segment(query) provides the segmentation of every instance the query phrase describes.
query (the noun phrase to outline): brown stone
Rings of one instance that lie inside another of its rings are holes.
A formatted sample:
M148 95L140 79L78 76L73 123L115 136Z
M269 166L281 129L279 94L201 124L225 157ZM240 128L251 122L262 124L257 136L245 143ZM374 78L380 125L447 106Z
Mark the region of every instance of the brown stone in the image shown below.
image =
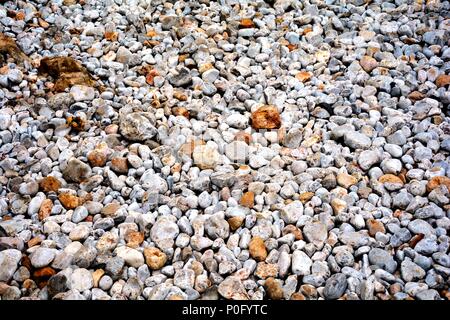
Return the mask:
M280 115L278 110L275 106L267 105L260 108L253 112L251 116L252 127L255 129L276 129L280 128L281 124L281 120Z
M252 20L252 19L247 18L243 18L242 20L241 18L240 25L239 23L240 28L253 28L255 26L253 21Z
M175 107L172 109L172 113L176 116L182 116L189 119L190 115L190 114L187 108L183 107Z
M22 255L21 261L21 265L28 269L29 271L33 269L32 268L31 259L26 255Z
M420 234L422 233L418 234L417 234L414 236L412 238L408 243L411 248L414 248L419 241L420 241L424 238L424 234Z
M304 204L310 200L314 195L314 193L312 192L304 192L299 195L299 200Z
M40 237L38 236L36 237L35 237L29 240L27 243L28 248L30 248L39 244L44 240Z
M251 136L250 134L243 131L241 131L235 134L234 140L239 141L243 141L248 144L250 144L252 140Z
M370 219L366 222L369 233L369 235L373 237L375 236L377 232L386 233L385 227L384 227L383 223L378 220L372 219Z
M144 240L144 232L132 231L126 234L125 239L127 243L127 246L134 248L136 248L140 246L140 244L142 244Z
M96 288L98 288L99 282L101 278L102 278L105 273L106 272L102 269L96 269L92 274L94 286Z
M234 231L238 229L242 224L244 220L244 217L239 216L235 216L228 219L227 221L229 225L231 230Z
M301 72L297 73L296 78L300 81L304 83L310 80L312 76L312 73L307 71L299 71Z
M363 69L367 72L369 73L378 66L378 62L373 58L369 56L363 56L360 61L360 64Z
M81 205L81 201L82 202L80 198L69 193L63 193L59 194L58 198L61 203L67 210L74 209L80 205Z
M388 183L399 184L403 185L404 184L401 178L398 177L392 174L386 174L384 175L383 175L377 180L381 183Z
M3 55L7 55L12 58L19 63L23 63L25 60L29 60L28 58L23 52L17 45L14 39L7 36L0 32L0 56Z
M293 293L290 298L290 300L306 300L305 296L302 294L298 292L294 293Z
M265 280L264 286L266 290L268 298L272 299L273 300L281 300L283 297L283 291L279 281L275 280L275 279L271 277Z
M175 91L174 90L173 97L179 100L180 101L186 101L188 100L188 96L184 93L180 91ZM184 108L184 109L188 110L185 108Z
M436 78L435 83L438 88L448 86L450 83L450 75L441 74Z
M256 269L255 275L258 277L262 279L266 279L269 277L277 277L278 273L278 265L276 264L271 264L263 262L259 262Z
M243 194L240 200L240 205L245 206L243 207L253 208L254 204L254 192L250 191L248 191Z
M108 31L106 31L104 35L104 38L109 41L117 41L118 39L118 32Z
M47 281L48 281L50 277L56 274L56 272L53 268L49 267L45 267L35 270L33 273L33 278L38 286L38 287L42 289L43 288L47 285Z
M414 91L412 92L408 95L408 99L415 101L418 101L423 99L427 96L425 94L418 91Z
M52 200L47 198L42 203L39 210L38 215L39 220L41 221L50 216L53 207L53 203Z
M442 185L446 186L449 192L450 192L450 178L446 176L435 176L429 180L426 186L428 192L430 192L436 188Z
M94 86L96 83L85 67L82 66L81 63L69 57L46 57L41 59L39 69L38 67L39 74L47 74L53 77L55 81L55 84L53 90L57 92L62 92L74 85Z
M249 244L249 250L250 256L256 260L257 261L263 261L266 259L267 255L267 250L265 246L264 241L261 237L256 236L251 239L251 240Z
M290 233L294 234L295 238L296 241L300 240L304 240L303 239L302 231L297 227L293 225L288 225L283 228L282 233L283 236Z
M337 215L344 211L347 207L347 203L343 200L338 198L333 198L335 199L332 199L330 204L332 208L335 215Z
M124 174L128 173L128 165L127 158L123 157L115 157L111 159L111 169L116 172L120 174Z
M346 173L339 173L336 178L337 183L342 187L347 189L358 182L358 179Z
M45 177L39 181L39 185L40 189L44 192L49 192L54 191L52 192L57 192L61 186L61 182L56 178L52 176L49 176Z
M101 167L105 166L107 159L107 157L105 153L99 150L95 149L88 153L87 158L89 162L92 167Z
M167 261L167 255L163 252L157 248L152 247L148 247L144 249L144 255L146 263L152 270L158 270L162 268L165 264Z

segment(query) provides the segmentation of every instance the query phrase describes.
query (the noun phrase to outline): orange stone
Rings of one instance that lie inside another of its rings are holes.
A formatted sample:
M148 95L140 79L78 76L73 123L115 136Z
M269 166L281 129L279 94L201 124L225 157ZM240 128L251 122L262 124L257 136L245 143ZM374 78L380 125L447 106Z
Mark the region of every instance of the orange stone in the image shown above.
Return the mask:
M305 296L301 293L297 292L295 293L293 293L290 298L290 300L306 300Z
M31 239L27 242L28 248L30 248L39 244L44 240L42 238L38 236L39 237L35 237Z
M253 112L251 116L252 127L255 129L277 129L281 127L281 120L280 115L278 110L275 106L267 105L260 108Z
M427 184L426 187L428 192L430 192L436 188L442 185L446 186L449 192L450 192L450 178L446 176L436 176L432 178L431 178Z
M240 203L241 205L249 208L253 208L254 204L254 192L250 191L249 191L245 193L241 196Z
M249 244L249 250L250 256L256 260L257 261L263 261L266 259L267 255L267 250L265 246L264 240L260 237L256 236L251 239L251 240Z
M81 203L81 201L79 197L72 195L69 193L61 193L58 197L58 198L61 203L67 210L74 209L80 205Z
M118 39L118 32L106 31L104 35L105 39L109 41L117 41Z
M39 210L38 215L39 220L41 221L50 216L52 208L53 208L53 204L52 200L47 198L42 203Z
M181 101L187 101L188 97L186 94L180 91L175 91L173 94L174 98L175 98Z
M181 116L185 117L189 119L190 115L189 111L184 107L174 107L172 111L175 116Z
M377 180L381 183L394 183L403 185L403 181L398 177L392 174L386 174L382 176Z
M99 150L95 149L91 151L90 151L87 157L87 158L89 162L92 167L101 167L105 166L107 159L107 158L104 152L103 152Z
M39 181L39 186L42 191L47 192L54 191L52 192L57 192L58 190L61 186L61 182L56 178L52 176L48 176Z
M313 28L311 27L305 27L303 33L305 35L313 31Z
M244 218L239 216L235 216L228 219L227 221L229 225L231 230L234 231L238 229L242 224L244 220Z
M305 82L310 80L312 76L312 73L307 71L299 71L301 72L297 73L296 78L300 81L304 83Z
M384 226L383 223L378 220L373 219L369 219L366 224L369 232L369 235L373 237L375 236L377 232L385 233L386 231Z
M314 193L312 192L304 192L299 195L299 200L304 204L311 199L314 195Z
M92 275L95 289L96 288L98 288L99 282L101 278L102 278L105 273L106 272L102 269L98 269L92 273Z
M369 73L378 66L378 62L373 58L369 56L363 56L360 61L360 64L363 69L367 72Z
M271 277L277 277L278 273L278 265L276 264L271 264L263 262L259 262L261 263L258 263L255 275L262 279L265 279Z
M53 268L49 267L46 267L35 270L33 273L33 278L36 282L39 288L43 288L47 285L47 281L48 281L50 277L56 274L56 272Z
M240 27L243 28L253 28L255 26L252 20L253 19L248 18L245 18L241 19L240 23Z
M154 247L149 247L144 249L144 255L146 263L152 270L158 270L162 268L165 264L167 261L167 255L159 249Z
M438 88L446 86L450 84L450 75L441 74L436 78L435 83Z
M105 216L112 216L119 210L120 206L121 205L117 202L111 202L113 203L108 203L108 204L104 206L101 212L102 215Z
M115 157L111 159L111 169L116 172L121 174L125 174L128 173L128 165L127 158L123 157Z
M298 45L292 44L288 44L287 46L290 52L291 51L296 50L298 47Z
M134 248L140 247L139 246L142 242L143 244L144 238L144 234L143 232L131 231L126 234L125 239L127 242L127 246Z

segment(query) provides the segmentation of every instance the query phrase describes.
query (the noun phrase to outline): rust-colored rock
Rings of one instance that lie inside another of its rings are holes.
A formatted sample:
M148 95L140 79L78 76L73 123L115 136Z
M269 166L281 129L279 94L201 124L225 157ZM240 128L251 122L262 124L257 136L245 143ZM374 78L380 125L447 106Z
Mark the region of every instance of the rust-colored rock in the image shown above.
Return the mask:
M80 117L69 116L68 118L67 116L66 122L68 126L77 131L83 131L85 127L86 123L86 121Z
M358 179L353 176L346 173L339 173L336 178L337 183L342 187L347 189L358 182Z
M123 157L115 157L111 159L111 169L116 172L120 174L124 174L128 173L128 165L127 158Z
M448 86L450 83L450 75L441 74L436 78L435 83L438 88Z
M107 217L112 216L114 216L117 211L120 207L120 204L117 202L111 202L113 203L109 203L103 207L101 213L102 215Z
M301 293L297 292L295 293L293 293L290 298L290 300L306 300L305 296Z
M187 108L183 107L175 107L172 109L172 113L176 116L182 116L189 119L190 115L190 114Z
M255 26L253 20L249 18L243 18L242 20L241 18L240 25L239 23L240 28L253 28Z
M67 210L74 209L80 205L81 205L81 201L82 202L80 198L69 193L63 193L59 194L58 198L61 203Z
M418 242L422 240L425 236L425 235L421 233L419 234L418 234L414 236L410 239L408 243L411 248L414 248L417 244Z
M118 39L118 32L108 31L106 31L104 35L104 38L109 41L117 41Z
M48 281L50 277L56 274L56 272L53 268L49 267L46 267L35 270L33 273L33 280L35 281L39 288L43 288L47 285L47 281Z
M2 62L3 55L8 56L12 58L17 62L22 64L25 60L29 60L28 58L17 45L15 41L11 38L7 36L2 33L0 33L0 62Z
M281 118L278 110L275 106L267 105L260 108L253 112L251 116L252 127L255 129L277 129L281 127Z
M101 167L105 166L107 159L107 157L104 152L103 152L99 150L95 149L88 153L87 158L89 162L92 167Z
M275 279L271 277L265 280L264 286L266 290L268 298L272 299L273 300L281 300L283 297L283 291L279 281L275 280Z
M39 244L44 240L39 236L38 236L36 237L35 237L29 240L27 243L28 248L30 248Z
M235 216L228 219L227 221L229 225L231 230L234 231L238 229L242 224L244 220L244 218L239 216Z
M42 203L39 210L38 215L39 220L41 221L50 216L53 207L53 203L52 200L47 198Z
M248 191L243 194L240 200L240 205L250 208L253 208L254 204L254 196L255 198L254 192L250 191Z
M299 71L301 72L297 73L296 78L300 81L304 83L310 80L312 76L312 73L307 71Z
M52 176L48 176L46 177L45 177L39 181L39 186L42 191L47 193L53 191L53 192L57 192L61 186L61 182L56 178Z
M430 192L436 188L442 185L446 186L449 192L450 192L450 178L446 176L435 176L429 180L426 186L428 192Z
M158 270L162 268L165 264L167 261L167 255L163 252L157 248L151 247L149 247L144 249L144 255L146 263L152 270Z
M386 233L385 227L384 227L383 223L378 220L373 219L369 219L366 224L369 232L369 235L373 237L375 236L377 232Z
M134 248L136 248L140 246L140 244L142 244L144 240L144 234L143 232L131 231L126 234L125 239L127 243L127 246Z
M256 236L251 239L251 240L249 244L249 250L250 256L256 260L257 261L263 261L266 259L267 255L267 250L265 246L264 241L261 237Z
M381 183L388 183L399 184L403 185L404 184L401 178L398 177L392 174L386 174L384 175L383 175L377 180Z
M86 68L81 65L81 63L69 57L46 57L41 60L39 68L38 67L39 74L47 74L53 77L55 81L55 84L53 90L57 92L61 92L74 85L95 86L96 82L89 73Z

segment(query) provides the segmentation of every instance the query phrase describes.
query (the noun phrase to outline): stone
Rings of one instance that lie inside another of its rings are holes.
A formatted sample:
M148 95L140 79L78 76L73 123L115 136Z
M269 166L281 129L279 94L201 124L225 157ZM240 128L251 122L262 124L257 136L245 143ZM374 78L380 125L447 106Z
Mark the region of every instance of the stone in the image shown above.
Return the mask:
M50 264L54 259L56 254L56 250L48 248L42 247L36 249L31 256L31 264L32 264L34 268L41 268L50 265Z
M254 199L255 195L254 192L250 191L248 191L243 194L240 200L240 205L245 206L243 207L253 208L254 204Z
M448 190L450 193L450 178L446 176L433 176L428 182L426 186L427 192L430 192L435 189L442 185L444 185Z
M71 87L70 93L76 102L83 101L92 101L95 97L95 92L94 88L88 86L82 85L75 85Z
M191 288L193 288L195 281L195 273L193 270L189 269L180 269L175 272L174 279L174 285L184 290Z
M224 240L228 238L229 234L229 226L227 221L219 216L220 215L213 215L205 221L204 225L205 229L206 232L211 239L215 239L219 238Z
M389 272L390 273L394 273L395 269L396 271L397 264L394 259L392 255L388 254L390 253L380 248L373 248L369 253L368 257L371 264L376 265L381 268Z
M281 120L280 115L278 109L274 106L269 105L258 108L255 112L252 113L251 118L251 126L255 129L277 129L281 127Z
M119 124L119 130L122 136L131 141L144 141L152 138L157 134L157 130L154 125L153 115L148 112L133 112L127 114L120 117Z
M377 232L386 233L385 227L381 221L373 219L368 219L366 223L369 233L369 235L374 238Z
M226 299L233 300L250 300L246 290L244 286L239 278L235 276L228 276L219 284L218 289L219 294Z
M39 207L38 217L40 221L42 221L51 215L51 212L53 207L53 203L51 199L44 199L41 204L40 209Z
M145 262L143 254L137 250L126 246L120 246L122 247L117 247L115 250L116 255L121 258L130 266L136 268L138 268L144 264Z
M303 209L304 211L303 205L301 202L296 200L290 203L283 208L281 209L280 214L281 218L288 224L295 224L303 214Z
M340 298L345 292L347 288L347 280L346 276L342 273L336 273L331 276L331 277L327 279L323 293L324 298L328 300L334 300Z
M370 138L363 134L358 132L352 131L348 132L344 135L344 143L348 146L353 149L367 149L371 146L372 142Z
M201 169L214 169L217 164L218 164L219 160L219 154L216 149L208 145L199 145L194 148L194 149L192 157L193 157L194 164L198 166Z
M426 274L426 272L419 266L410 260L406 259L402 261L401 266L400 268L402 277L406 282L410 282L420 280L424 278Z
M234 141L230 143L225 147L225 154L227 158L234 162L243 163L245 163L249 156L249 149L248 144L242 141Z
M77 290L80 292L87 291L85 290L90 290L94 285L94 283L92 275L90 271L86 269L82 268L79 268L74 270L70 278L71 283L70 284L71 289L73 290Z
M249 244L249 252L251 257L257 261L263 261L266 259L267 255L267 250L264 241L261 237L257 236L253 237Z
M161 216L156 222L153 226L150 231L150 236L151 240L158 244L159 243L165 240L172 240L177 237L179 233L179 229L178 225L165 216Z
M309 258L307 254L302 251L298 250L295 250L292 255L292 272L295 274L303 276L308 275L311 273L312 260Z
M346 173L339 173L336 178L337 183L342 187L347 189L351 186L356 184L358 181L358 179Z
M7 249L0 252L0 282L8 282L13 276L15 272L19 266L18 265L22 257L21 251L14 249Z
M271 277L267 279L266 278L264 285L268 298L274 300L281 300L283 297L283 291L279 281Z
M359 62L361 66L365 71L369 73L374 69L378 67L378 62L373 58L369 56L363 56L360 60Z
M449 85L450 83L450 75L442 74L436 78L435 83L438 88L443 87L445 87Z
M78 159L74 158L71 158L68 162L66 167L63 171L63 175L66 180L73 182L81 182L88 178L91 174L92 172L90 167L89 166Z
M152 270L158 270L162 268L165 264L167 261L167 255L163 252L157 248L154 248L148 247L144 249L144 255L146 263Z
M319 221L315 221L315 222L308 223L304 226L303 230L303 234L305 238L308 242L312 243L318 248L322 248L322 247L327 239L328 235L328 233L327 226L323 223Z

